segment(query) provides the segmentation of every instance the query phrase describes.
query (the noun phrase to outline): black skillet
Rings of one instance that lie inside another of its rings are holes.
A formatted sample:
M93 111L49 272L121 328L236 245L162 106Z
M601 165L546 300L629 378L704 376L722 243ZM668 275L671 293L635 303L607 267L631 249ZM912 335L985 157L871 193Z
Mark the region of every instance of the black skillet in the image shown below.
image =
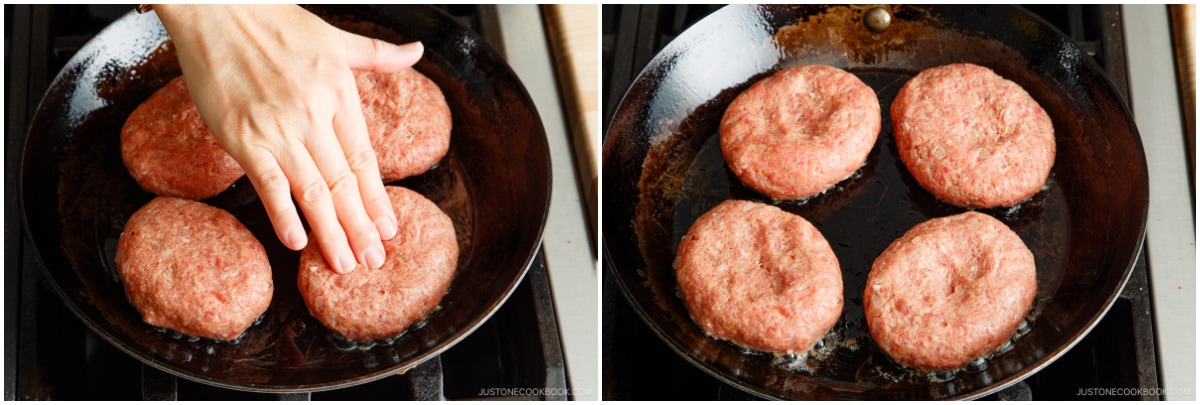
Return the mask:
M803 399L914 399L975 398L1000 389L1046 366L1080 340L1103 316L1125 284L1142 244L1148 197L1145 156L1129 111L1095 63L1047 23L1018 8L1005 6L889 6L892 24L880 34L864 27L865 6L729 6L697 23L670 43L640 74L617 109L606 137L603 152L605 258L630 304L663 340L694 364L726 382L765 397ZM1023 86L1049 113L1054 123L1058 155L1046 189L1014 210L987 210L1014 229L1035 254L1038 270L1038 292L1032 312L1014 340L999 353L955 372L923 373L899 367L875 346L863 320L862 293L871 264L887 245L920 221L964 211L936 200L917 184L897 157L888 114L892 99L905 81L923 69L956 62L969 62L988 67ZM811 220L829 241L843 267L845 307L838 323L809 358L787 358L741 350L728 343L710 338L691 320L678 292L671 265L679 240L698 216L725 199L733 198L774 204ZM729 101L756 81L784 67L815 63L833 65L854 73L878 93L884 116L879 140L860 173L824 195L802 202L774 202L742 185L724 164L718 141L718 123Z
M204 201L234 213L258 238L268 250L275 281L275 296L265 316L236 342L218 342L181 336L146 325L127 301L112 262L116 242L128 216L154 196L141 191L122 164L118 134L127 115L151 93L181 72L172 47L155 14L129 14L113 23L77 52L51 84L33 119L23 157L20 196L28 231L50 280L68 306L99 335L136 358L171 373L216 386L262 392L317 391L363 383L407 370L449 348L479 326L503 303L523 277L539 245L549 204L550 170L547 141L534 104L521 83L501 57L472 32L432 8L399 6L391 7L319 7L311 10L346 30L399 43L422 40L427 53L415 67L441 86L452 111L453 127L449 155L428 173L392 184L412 188L437 203L454 221L461 250L457 274L439 309L397 339L357 344L340 339L309 316L296 288L298 253L288 250L277 240L260 201L245 177L224 193Z

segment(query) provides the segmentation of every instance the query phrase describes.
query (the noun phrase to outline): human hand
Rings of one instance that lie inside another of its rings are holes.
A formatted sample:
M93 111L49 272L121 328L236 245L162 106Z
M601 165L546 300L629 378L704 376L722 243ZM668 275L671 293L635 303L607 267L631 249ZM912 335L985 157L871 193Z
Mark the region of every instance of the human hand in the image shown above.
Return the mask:
M412 66L424 52L420 42L398 46L341 31L295 5L186 5L166 4L153 7L173 40L189 90L202 117L219 142L244 169L263 202L279 239L290 249L299 250L309 243L291 196L295 196L329 265L341 274L352 271L358 262L377 269L386 259L381 239L392 239L397 233L396 217L380 178L376 157L369 140L352 69L388 73Z

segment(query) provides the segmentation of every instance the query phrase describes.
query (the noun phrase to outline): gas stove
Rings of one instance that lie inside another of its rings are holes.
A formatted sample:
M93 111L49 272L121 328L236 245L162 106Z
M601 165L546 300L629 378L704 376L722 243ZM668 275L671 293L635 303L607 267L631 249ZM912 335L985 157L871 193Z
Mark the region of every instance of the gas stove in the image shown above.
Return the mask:
M1154 238L1149 236L1146 249L1140 254L1130 280L1109 312L1081 342L1046 368L986 399L1080 399L1084 398L1159 399L1177 393L1194 399L1194 384L1186 379L1194 374L1194 364L1179 377L1185 384L1171 390L1161 389L1161 365L1154 311L1162 305L1151 291L1151 271L1145 251L1155 249ZM709 400L758 398L712 377L674 352L640 319L620 291L610 271L603 272L603 398L611 400L644 399ZM639 73L662 48L690 26L721 7L714 5L607 5L603 7L602 46L605 133L622 97ZM1129 101L1131 81L1127 48L1141 43L1128 41L1123 7L1116 5L1086 6L1081 5L1055 6L1025 6L1069 36L1105 70L1121 95ZM1194 312L1180 328L1195 328ZM1161 272L1191 271L1164 265ZM1186 308L1195 308L1194 292ZM1123 388L1099 392L1095 389L1104 387ZM1195 280L1180 286L1191 290ZM1152 134L1142 127L1143 139ZM1156 159L1148 148L1148 160ZM1191 362L1191 355L1180 362ZM1151 161L1152 177L1156 168Z
M521 284L496 313L468 337L440 355L404 373L344 389L296 394L263 394L219 388L175 376L135 360L90 330L64 305L46 279L25 232L15 195L20 156L31 118L43 93L65 62L97 32L134 8L130 5L5 5L6 114L5 187L9 196L5 202L5 314L4 391L6 400L102 399L107 400L164 399L192 400L237 399L291 399L449 400L468 399L564 400L574 398L562 342L567 340L560 331L550 267L566 267L540 250ZM504 25L497 7L452 5L438 8L475 31L504 54ZM556 155L554 171L570 171L570 155L565 161Z

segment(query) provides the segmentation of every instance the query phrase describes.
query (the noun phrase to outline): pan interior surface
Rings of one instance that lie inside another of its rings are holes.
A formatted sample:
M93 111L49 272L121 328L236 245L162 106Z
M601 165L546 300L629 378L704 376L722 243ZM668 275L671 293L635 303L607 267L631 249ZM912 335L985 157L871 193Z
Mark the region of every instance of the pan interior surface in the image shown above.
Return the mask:
M1037 19L1011 7L893 7L893 25L883 34L873 34L862 25L863 7L730 6L702 20L664 48L635 81L614 116L604 146L605 257L635 311L676 351L714 376L763 397L801 399L933 399L978 397L1011 384L1040 369L1071 347L1102 317L1127 280L1143 239L1147 192L1144 154L1129 112L1104 76L1075 46ZM1036 257L1038 289L1033 308L1015 337L994 355L954 372L925 373L898 366L874 345L863 318L862 295L872 262L894 240L925 219L961 213L965 210L940 202L918 184L898 158L888 113L893 98L904 83L925 68L966 61L988 67L1025 88L1047 111L1054 123L1058 155L1045 189L1013 209L985 210L1015 230ZM839 321L817 348L805 356L782 356L750 352L708 337L692 320L678 292L672 262L679 242L696 218L725 199L743 199L772 204L810 220L829 241L842 266L845 308ZM824 194L801 201L776 202L744 186L726 166L720 149L718 127L726 105L752 84L782 68L815 63L836 66L856 75L878 93L884 125L866 163L857 173Z
M179 376L222 387L259 392L305 392L332 389L368 382L411 368L459 342L495 312L521 281L539 245L549 203L550 169L546 137L532 100L504 60L478 37L433 8L396 6L388 7L314 7L310 10L345 30L398 43L422 40L426 47L425 57L414 67L440 86L452 111L453 129L449 154L427 173L388 184L410 188L436 203L453 221L461 252L455 278L437 310L396 338L370 342L347 342L312 318L295 285L299 255L280 244L264 209L248 180L244 177L227 190L203 202L231 212L258 238L268 252L275 285L273 301L262 319L232 343L186 337L149 326L127 300L114 263L116 244L128 217L155 196L141 190L122 164L119 133L127 115L153 92L180 73L174 50L156 17L131 13L115 22L85 45L57 76L36 112L22 161L21 204L31 238L52 284L70 308L99 335L138 359Z

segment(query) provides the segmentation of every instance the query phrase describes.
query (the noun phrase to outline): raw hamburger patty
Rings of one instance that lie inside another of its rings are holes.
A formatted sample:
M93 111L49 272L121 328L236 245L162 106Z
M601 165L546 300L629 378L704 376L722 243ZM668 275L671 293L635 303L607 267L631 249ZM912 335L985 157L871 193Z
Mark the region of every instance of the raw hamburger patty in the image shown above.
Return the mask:
M809 350L839 319L843 305L842 278L838 260L822 235L805 219L772 206L748 201L727 200L699 217L681 241L674 265L680 289L693 319L711 336L753 349L781 353L800 353Z
M839 69L821 65L806 65L784 69L758 82L738 96L727 108L720 124L720 140L724 157L732 171L748 186L776 200L799 199L820 193L850 176L863 165L878 136L881 126L880 107L875 92L855 76Z
M900 364L923 370L953 370L993 351L1010 337L1029 310L1036 291L1036 269L1033 255L1018 236L1003 223L987 215L975 212L967 212L959 215L931 219L917 225L891 244L874 262L866 284L863 302L868 327L878 346Z
M395 73L381 74L370 72L356 72L355 75L362 103L363 113L372 145L376 152L381 175L385 183L424 173L429 168L439 161L448 151L452 122L449 108L439 87L425 76L410 68Z
M170 197L157 197L134 213L127 222L119 240L115 260L129 300L141 313L146 323L174 330L186 334L219 340L235 339L267 310L272 298L273 284L270 265L264 247L234 216L223 210L190 200Z
M919 183L938 198L951 204L971 208L1010 206L1031 197L1043 187L1055 159L1056 148L1053 125L1049 116L1027 92L1018 85L997 75L989 69L971 64L954 64L926 70L907 82L897 95L890 109L897 146L902 160Z
M200 200L214 196L228 188L245 173L235 160L221 147L200 116L181 76L169 82L136 108L126 121L121 132L121 150L124 163L132 176L144 190L158 195Z
M399 232L391 241L383 241L387 258L381 269L368 269L361 265L349 274L337 274L327 264L314 237L301 254L298 285L310 313L327 327L351 340L373 340L397 335L429 314L447 292L457 266L458 247L452 222L434 203L415 192L405 188L388 186L387 191L397 215Z

